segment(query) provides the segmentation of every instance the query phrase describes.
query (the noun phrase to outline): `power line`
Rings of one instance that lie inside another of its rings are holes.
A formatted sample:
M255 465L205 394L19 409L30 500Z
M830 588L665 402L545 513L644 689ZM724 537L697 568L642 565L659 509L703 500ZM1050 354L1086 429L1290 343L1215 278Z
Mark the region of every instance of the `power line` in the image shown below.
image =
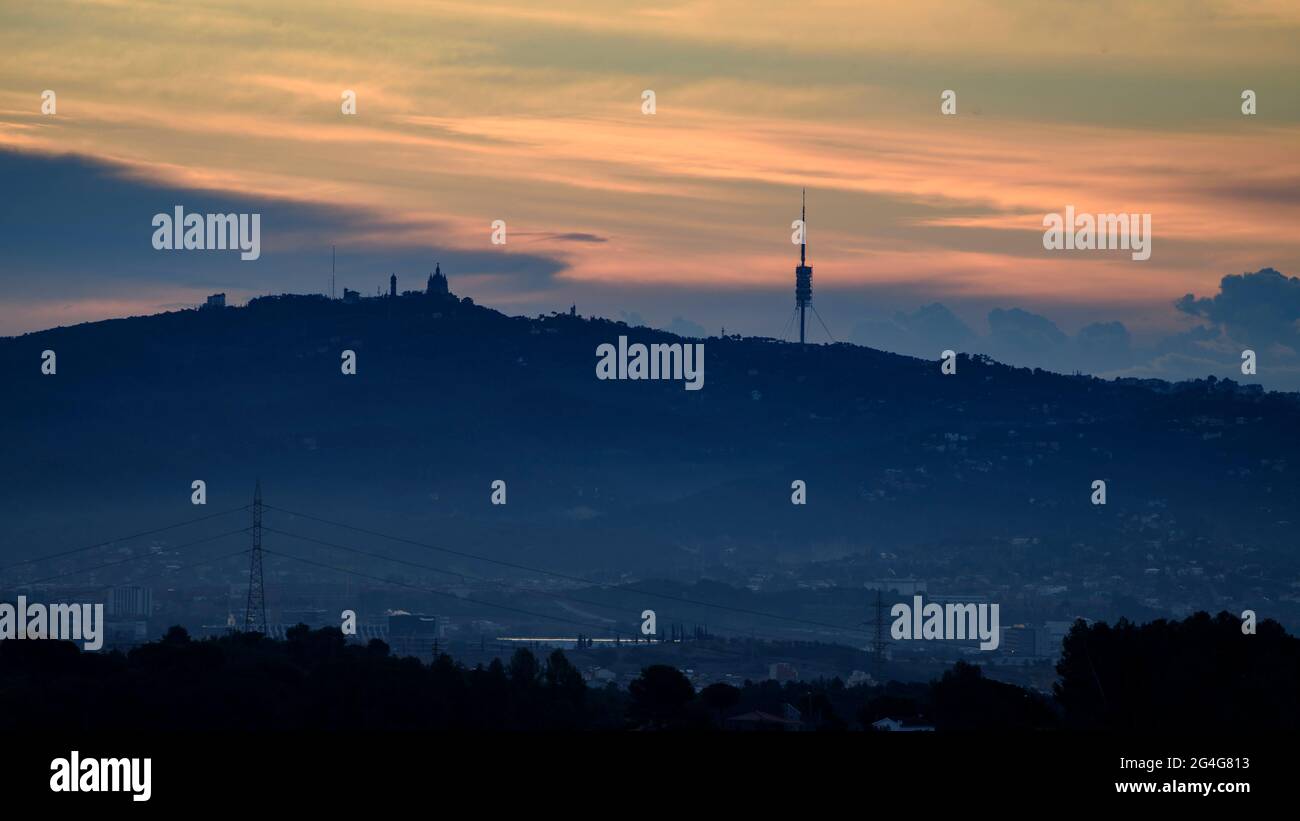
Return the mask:
M78 575L141 560L153 557L146 553L111 562L36 579L28 580L13 586L16 587L24 587ZM217 540L224 537L246 532L250 529L246 527L182 544L171 549L178 550L195 545Z
M158 578L167 574L191 569L224 560L245 555L250 552L248 548L242 548L238 550L171 568L166 568L158 572L133 579L133 582L141 582Z
M382 583L406 588L429 594L490 608L494 608L538 619L561 622L575 625L599 632L619 634L619 631L606 625L600 625L560 616L544 614L522 608L496 603L467 596L462 596L405 582L385 578L350 569L313 560L276 550L270 550L264 548L262 552L268 555L283 557L306 564ZM739 651L711 644L707 650L723 655L749 656L748 651Z
M282 530L268 526L264 526L264 531L322 545L328 547L400 564L454 576L462 581L466 580L466 574L456 571L449 570L393 557L327 541ZM476 581L492 583L491 580L470 576Z
M489 579L394 557L383 554L339 544L270 527L264 527L266 531L356 554L456 577L462 581L467 578L487 584L492 584L504 589L530 595L539 595L621 613L628 612L626 606L605 602L595 601L559 592L533 589L499 580ZM773 641L783 640L775 637L763 637Z
M360 577L387 584L404 587L430 594L479 605L509 611L539 619L565 622L600 631L607 631L611 629L606 625L597 625L561 616L548 615L516 607L458 595L409 583L385 578L350 569L315 561L276 550L262 549L266 554L284 557L310 565Z
M608 583L420 542L263 503L263 507L306 519L459 557L566 580L622 594L633 594L744 615L850 633L863 631L834 624L745 608ZM561 616L548 615L516 607L489 602L389 580L322 563L314 563L321 567L384 582L533 617L569 623L601 631L618 632L607 625L598 625ZM9 565L14 567L69 555L247 510L251 505L244 506L120 538ZM334 548L465 579L466 574L346 546L265 526L268 531ZM21 582L16 587L31 586L131 563L150 558L152 554L142 554ZM622 610L617 604L595 601L557 592L531 589L496 580L471 577L476 580L525 593L547 596L613 611ZM179 550L254 530L256 527L244 527L177 545L170 549ZM241 550L186 566L191 567L251 552ZM277 551L279 555L312 565L312 560Z
M470 553L420 542L310 515L267 504L265 507L296 516L391 540L466 558L528 572L536 573L618 592L634 593L647 596L747 615L761 617L848 632L864 632L855 628L771 613L645 590L624 585L620 586L572 575Z
M0 566L0 571L8 570L12 568L75 554L154 534L227 515L247 509L248 505L243 506L178 523L78 548Z
M465 558L511 568L620 592L633 593L646 596L746 615L766 618L851 633L862 633L861 629L727 605L624 586L615 585L586 578L516 563L429 544L342 523L266 504L265 507L292 515L378 537Z
M885 638L885 626L887 622L884 612L883 592L877 588L874 605L874 612L871 618L863 623L873 626L874 634L871 644L872 650L872 665L878 679L884 679L882 674L888 642Z

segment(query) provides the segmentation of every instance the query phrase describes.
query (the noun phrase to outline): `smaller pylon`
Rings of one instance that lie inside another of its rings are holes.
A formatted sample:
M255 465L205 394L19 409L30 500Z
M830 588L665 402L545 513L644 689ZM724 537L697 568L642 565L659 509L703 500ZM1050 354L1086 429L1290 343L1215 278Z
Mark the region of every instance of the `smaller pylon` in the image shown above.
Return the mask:
M882 683L881 676L889 642L885 634L885 626L887 622L885 616L885 609L882 591L877 588L874 606L874 616L863 623L873 627L873 635L871 643L873 672L877 679L877 683Z
M263 572L262 529L262 518L263 506L259 479L256 484L253 506L253 543L251 553L247 601L243 630L247 632L267 633L267 621Z

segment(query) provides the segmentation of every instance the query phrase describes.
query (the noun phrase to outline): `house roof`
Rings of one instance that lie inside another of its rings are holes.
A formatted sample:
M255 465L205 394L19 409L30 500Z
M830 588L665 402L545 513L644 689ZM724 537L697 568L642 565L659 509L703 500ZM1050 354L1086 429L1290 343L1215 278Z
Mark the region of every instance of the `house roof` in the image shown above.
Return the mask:
M772 723L786 725L800 725L801 722L784 718L779 716L761 711L753 711L728 718L727 722L766 723Z

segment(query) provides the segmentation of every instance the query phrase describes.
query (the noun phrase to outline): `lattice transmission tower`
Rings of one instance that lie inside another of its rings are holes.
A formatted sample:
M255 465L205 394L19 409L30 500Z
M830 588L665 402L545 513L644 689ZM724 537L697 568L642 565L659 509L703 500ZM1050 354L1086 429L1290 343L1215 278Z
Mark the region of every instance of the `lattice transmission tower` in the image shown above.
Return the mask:
M252 548L251 552L247 601L243 629L247 632L259 632L265 634L267 630L267 621L263 569L262 532L262 517L263 509L260 480L256 484L253 506Z

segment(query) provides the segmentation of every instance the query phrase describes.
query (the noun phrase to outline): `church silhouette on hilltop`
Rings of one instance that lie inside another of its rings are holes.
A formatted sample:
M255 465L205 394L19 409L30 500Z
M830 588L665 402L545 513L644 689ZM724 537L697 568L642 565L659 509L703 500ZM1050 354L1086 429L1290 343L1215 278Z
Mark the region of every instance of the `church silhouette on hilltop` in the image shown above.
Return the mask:
M423 295L428 296L444 297L451 296L447 278L440 270L440 263L435 263L435 272L429 275ZM363 297L357 292L344 288L344 301L351 303L359 302ZM395 273L390 275L388 297L398 297L397 277ZM419 296L423 294L418 291L406 291L399 294L404 297Z
M435 272L428 277L425 295L431 295L444 296L449 294L449 290L447 278L441 272L440 267L440 263L435 263Z

